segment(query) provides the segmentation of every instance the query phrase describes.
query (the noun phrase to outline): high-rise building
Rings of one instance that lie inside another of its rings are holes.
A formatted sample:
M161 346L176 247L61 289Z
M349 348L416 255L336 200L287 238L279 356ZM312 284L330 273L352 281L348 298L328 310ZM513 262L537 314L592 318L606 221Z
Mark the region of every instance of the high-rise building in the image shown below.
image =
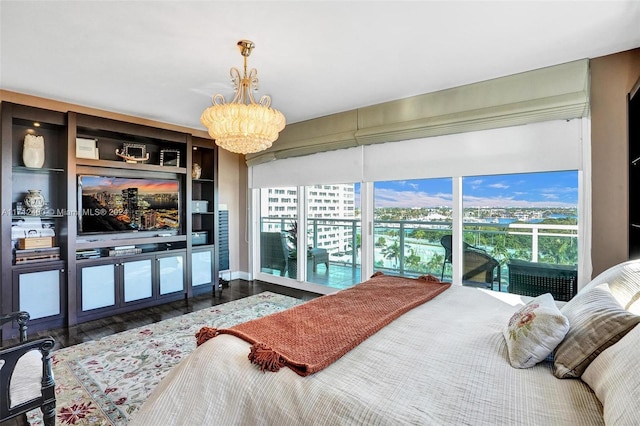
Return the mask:
M324 248L331 252L346 251L352 249L353 228L352 223L356 216L355 195L355 184L325 184L307 186L307 216L309 230L308 237L310 246ZM261 205L262 231L275 232L288 229L291 221L297 220L298 214L298 192L296 187L261 189ZM291 220L281 220L287 218Z

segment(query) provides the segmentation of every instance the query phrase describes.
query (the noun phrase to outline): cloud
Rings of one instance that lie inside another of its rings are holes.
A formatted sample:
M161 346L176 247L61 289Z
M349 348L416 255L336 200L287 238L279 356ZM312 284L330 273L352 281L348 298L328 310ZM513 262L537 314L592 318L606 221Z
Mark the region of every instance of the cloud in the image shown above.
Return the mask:
M511 186L505 184L499 183L495 183L497 184L492 184L488 186L489 188L498 189L507 189Z

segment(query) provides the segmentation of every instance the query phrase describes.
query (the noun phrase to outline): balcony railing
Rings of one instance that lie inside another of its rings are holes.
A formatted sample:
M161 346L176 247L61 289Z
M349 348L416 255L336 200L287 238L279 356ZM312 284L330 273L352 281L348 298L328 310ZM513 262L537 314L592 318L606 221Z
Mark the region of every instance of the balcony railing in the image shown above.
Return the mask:
M550 224L469 222L463 224L463 236L466 243L485 251L500 263L502 281L506 284L508 279L507 262L511 259L520 259L529 261L568 265L578 265L578 226ZM451 222L383 220L374 222L374 269L400 275L415 276L429 273L440 277L443 269L445 251L440 242L443 236L451 233ZM319 247L328 250L331 265L360 268L361 225L359 219L322 219L308 218L307 239L309 247ZM290 229L294 218L262 218L262 230L270 232ZM444 279L451 279L451 269L446 269Z

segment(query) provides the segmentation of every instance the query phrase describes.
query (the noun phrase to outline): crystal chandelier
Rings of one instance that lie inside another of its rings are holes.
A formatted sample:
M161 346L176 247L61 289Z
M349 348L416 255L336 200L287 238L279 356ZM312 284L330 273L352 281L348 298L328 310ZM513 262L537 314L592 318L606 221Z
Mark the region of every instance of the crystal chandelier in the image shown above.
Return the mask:
M201 121L208 129L209 134L221 148L235 153L244 154L259 152L269 148L278 137L279 132L285 128L285 116L279 111L270 107L271 98L266 95L261 97L257 104L253 96L252 90L257 90L259 82L256 69L251 69L247 75L247 59L255 45L250 40L240 40L237 44L244 59L244 71L242 76L236 67L231 68L230 73L235 92L235 96L230 103L226 103L223 95L217 93L212 99L213 105L206 109L201 116Z

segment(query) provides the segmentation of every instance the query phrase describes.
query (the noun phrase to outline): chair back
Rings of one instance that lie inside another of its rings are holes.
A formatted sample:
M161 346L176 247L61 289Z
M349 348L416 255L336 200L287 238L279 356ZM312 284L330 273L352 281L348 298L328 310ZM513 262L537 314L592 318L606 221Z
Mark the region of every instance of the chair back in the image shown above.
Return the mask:
M532 262L516 259L511 259L508 264L509 272L509 279L508 292L533 297L546 293L551 293L555 300L566 301L570 300L576 293L577 289L577 267L570 265L562 265Z
M286 246L283 242L283 236L281 232L261 232L261 245L260 249L261 265L260 263L261 268L278 269L283 277L286 270L287 258L288 253L284 251Z
M27 341L27 324L29 313L22 311L0 317L3 323L15 319L19 326L20 343L0 349L0 422L4 422L17 416L38 408L42 410L44 425L49 426L55 425L55 408L56 402L54 381L50 354L56 342L50 337Z
M445 251L444 261L450 263L452 262L452 235L448 234L443 236L440 241L441 244ZM463 250L472 249L481 250L463 241Z
M495 274L495 269L498 268L498 281L499 279L499 273L500 263L486 252L470 248L466 248L463 254L463 284L469 284L469 282L478 283L485 283L487 288L492 288Z

